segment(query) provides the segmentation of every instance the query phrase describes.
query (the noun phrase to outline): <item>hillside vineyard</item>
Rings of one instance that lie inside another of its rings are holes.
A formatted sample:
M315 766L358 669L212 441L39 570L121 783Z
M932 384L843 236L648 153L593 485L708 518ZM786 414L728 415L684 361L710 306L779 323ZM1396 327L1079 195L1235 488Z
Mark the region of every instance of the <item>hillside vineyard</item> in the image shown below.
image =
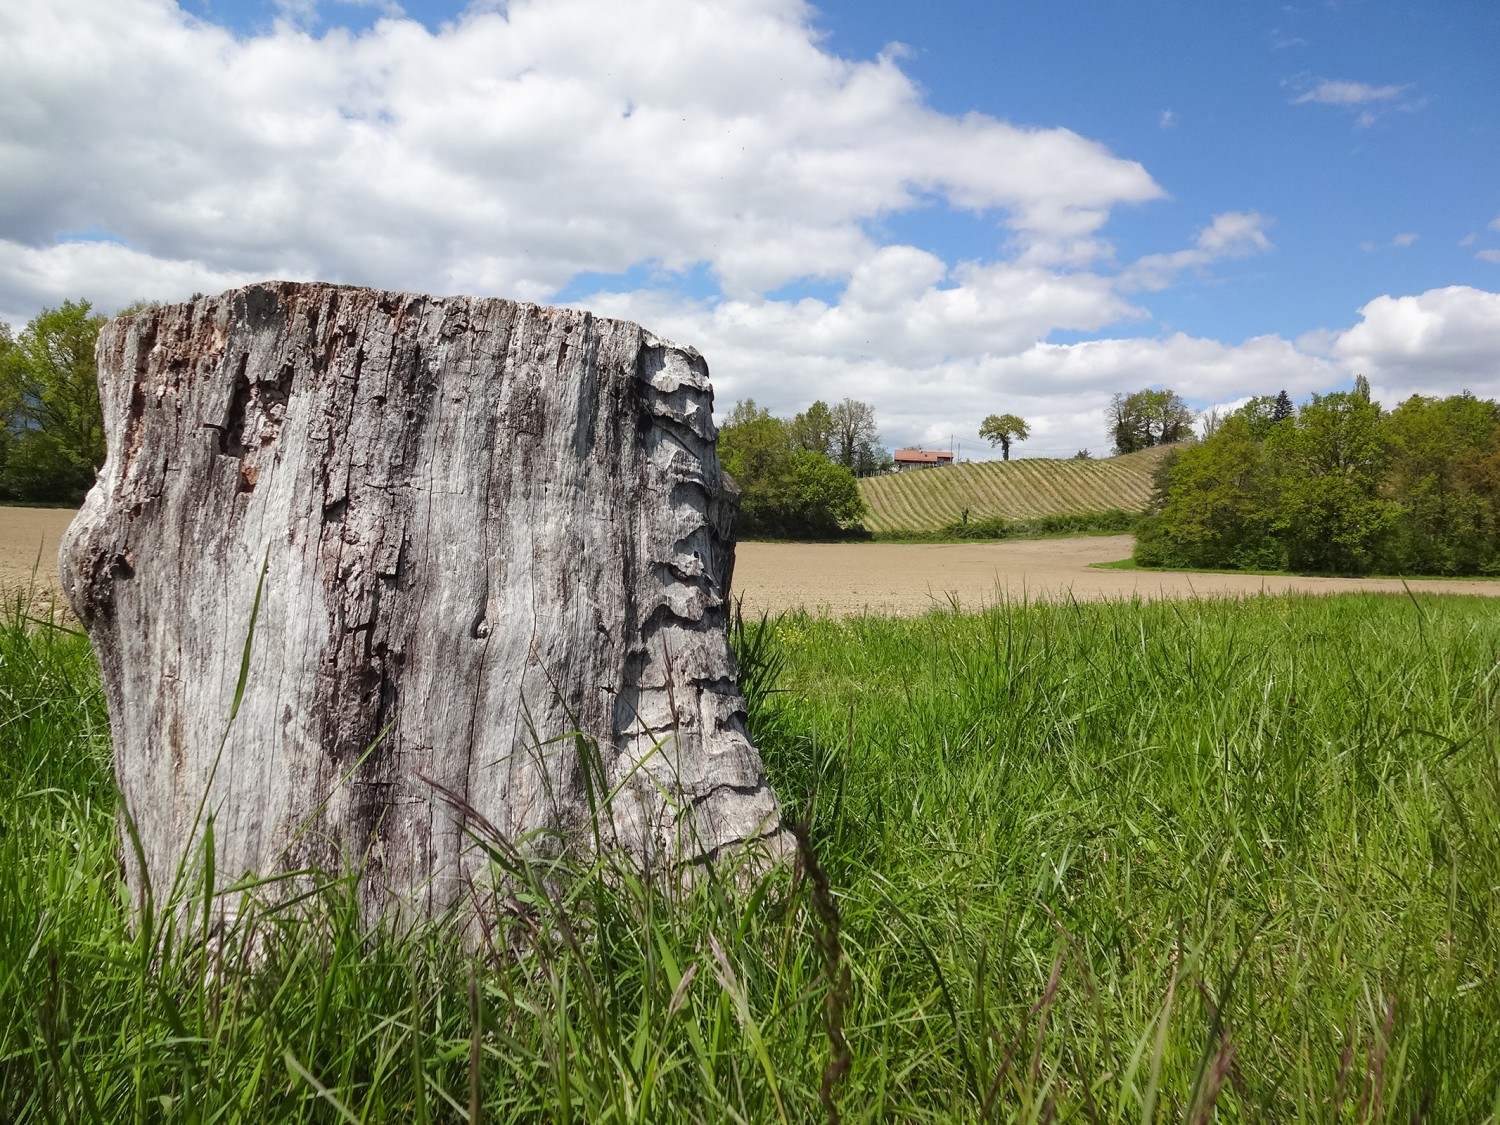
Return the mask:
M1124 456L1089 460L1028 459L970 463L862 479L861 495L869 509L864 523L871 532L929 531L960 522L967 507L970 520L1016 519L1110 510L1143 511L1150 500L1154 468L1165 450L1158 448Z

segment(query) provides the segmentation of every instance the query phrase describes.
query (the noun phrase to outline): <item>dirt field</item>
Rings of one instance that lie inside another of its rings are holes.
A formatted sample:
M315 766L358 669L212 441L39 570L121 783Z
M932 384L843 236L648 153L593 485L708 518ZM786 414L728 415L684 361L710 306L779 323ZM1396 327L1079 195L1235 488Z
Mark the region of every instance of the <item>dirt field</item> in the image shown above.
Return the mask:
M795 544L741 543L733 582L748 611L773 613L797 606L838 616L859 613L916 614L957 601L963 608L976 609L1001 599L1073 597L1082 600L1240 595L1297 590L1324 593L1355 591L1403 592L1400 580L1279 577L1090 569L1089 564L1127 558L1133 547L1132 536L1120 536L943 545L911 544ZM1464 593L1500 596L1500 581L1411 581L1414 591Z
M31 612L42 617L54 603L60 608L66 608L66 601L61 596L57 574L56 557L61 536L75 514L72 509L52 509L0 507L0 592L4 597L4 606L15 606L18 590L23 596L35 581Z
M1402 592L1401 581L1377 579L1294 578L1089 569L1090 563L1128 558L1133 545L1130 535L947 545L912 544L800 544L742 543L738 550L733 592L743 594L747 611L772 613L801 606L813 612L843 615L865 612L910 615L957 603L974 610L1003 598L1147 598L1238 595L1296 590L1326 593L1353 591ZM59 539L74 514L71 510L0 507L0 588L9 604L30 585L40 549L33 613L44 614L50 605L66 606L57 588L56 555ZM1411 581L1412 590L1500 596L1500 581Z

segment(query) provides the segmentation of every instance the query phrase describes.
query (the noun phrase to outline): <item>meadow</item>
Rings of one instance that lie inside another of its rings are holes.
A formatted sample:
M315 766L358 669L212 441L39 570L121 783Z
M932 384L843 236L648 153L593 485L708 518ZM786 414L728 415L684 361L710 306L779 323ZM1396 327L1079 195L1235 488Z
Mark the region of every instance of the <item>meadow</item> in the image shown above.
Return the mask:
M228 934L171 933L162 907L133 930L126 922L104 710L88 645L75 634L8 621L0 633L0 1119L10 1121L1079 1121L1496 1122L1500 1107L1500 603L1478 597L1286 595L1239 600L1015 603L911 618L786 616L736 630L755 735L800 841L798 860L759 878L727 861L691 885L646 877L619 856L579 854L541 866L500 840L488 843L511 891L471 954L438 924L407 933L363 930L337 872L292 907L266 905ZM208 924L199 889L185 886L178 900Z

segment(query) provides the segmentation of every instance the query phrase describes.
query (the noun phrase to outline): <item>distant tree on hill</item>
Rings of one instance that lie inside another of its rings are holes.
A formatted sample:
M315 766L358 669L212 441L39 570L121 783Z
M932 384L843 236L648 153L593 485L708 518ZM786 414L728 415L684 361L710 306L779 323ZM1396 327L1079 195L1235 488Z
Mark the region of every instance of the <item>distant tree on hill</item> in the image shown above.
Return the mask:
M1191 436L1195 415L1182 398L1171 390L1147 388L1127 395L1117 393L1112 398L1109 410L1110 434L1116 454L1125 454L1156 446L1185 440Z
M984 419L979 429L979 436L989 441L992 447L998 444L1002 449L1002 460L1009 461L1011 442L1016 441L1025 441L1029 436L1028 424L1016 414L1007 413L1002 415L992 414Z

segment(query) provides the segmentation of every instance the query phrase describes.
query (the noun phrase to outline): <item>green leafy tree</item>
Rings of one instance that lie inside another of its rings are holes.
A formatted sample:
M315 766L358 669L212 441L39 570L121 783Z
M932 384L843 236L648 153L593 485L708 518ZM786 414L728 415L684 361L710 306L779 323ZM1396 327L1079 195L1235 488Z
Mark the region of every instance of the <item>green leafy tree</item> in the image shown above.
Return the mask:
M834 536L855 523L863 516L865 509L854 475L844 466L833 463L821 454L810 450L792 450L788 456L785 475L776 498L778 523L785 532L794 536Z
M92 314L89 303L67 301L59 308L45 310L32 320L0 360L0 404L6 408L7 437L0 491L14 499L78 503L92 483L95 469L104 460L105 444L94 357L95 342L106 318Z
M719 433L719 454L722 465L741 486L740 525L745 534L799 537L834 535L857 522L865 510L854 475L847 468L830 460L820 451L799 446L796 421L789 423L758 407L751 399L736 404Z
M1286 413L1282 413L1283 407L1280 396L1263 395L1254 397L1240 407L1236 414L1245 419L1255 440L1264 441L1269 435L1272 428L1280 422L1292 417L1289 403L1286 404Z
M1367 383L1347 392L1316 397L1293 416L1279 418L1283 397L1253 399L1200 444L1172 452L1159 466L1153 514L1138 529L1136 559L1146 565L1271 567L1286 564L1297 570L1352 573L1467 574L1500 572L1500 406L1467 393L1442 399L1414 396L1388 414L1370 398Z
M9 450L13 441L16 417L17 394L8 375L6 359L16 346L9 324L0 321L0 498L4 498L4 483L6 466Z
M858 477L869 476L881 471L888 460L882 447L873 409L869 404L847 397L831 409L832 439L828 457Z
M1195 567L1275 568L1285 564L1285 553L1275 535L1276 491L1252 423L1241 411L1227 417L1211 437L1177 451L1158 478L1159 510L1138 533L1136 559L1143 564Z
M1278 534L1286 548L1290 567L1299 570L1347 573L1368 572L1377 561L1385 538L1398 514L1398 506L1382 495L1387 459L1380 406L1356 392L1316 395L1299 411L1294 425L1275 427L1266 441L1266 453L1275 473L1279 500L1276 519Z
M1002 449L1002 459L1008 462L1012 441L1023 441L1030 437L1027 423L1017 415L1008 413L1002 415L992 414L984 419L979 430L979 436L989 441L992 447L998 444Z
M798 448L819 453L828 458L832 455L835 437L835 422L833 412L825 402L817 399L807 410L796 415L791 424L791 438L794 445Z
M1171 390L1147 388L1127 395L1117 393L1112 398L1109 409L1110 436L1116 454L1125 454L1164 444L1170 444L1186 440L1191 436L1195 415L1182 398Z
M1443 399L1413 396L1387 415L1384 432L1390 459L1385 491L1402 509L1388 545L1384 568L1400 573L1441 574L1477 573L1492 568L1497 546L1497 480L1490 469L1500 441L1500 407L1467 393Z
M741 511L748 518L754 511L759 498L759 485L775 476L790 447L790 437L785 423L757 405L752 398L738 402L719 431L718 448L721 463L742 488Z

